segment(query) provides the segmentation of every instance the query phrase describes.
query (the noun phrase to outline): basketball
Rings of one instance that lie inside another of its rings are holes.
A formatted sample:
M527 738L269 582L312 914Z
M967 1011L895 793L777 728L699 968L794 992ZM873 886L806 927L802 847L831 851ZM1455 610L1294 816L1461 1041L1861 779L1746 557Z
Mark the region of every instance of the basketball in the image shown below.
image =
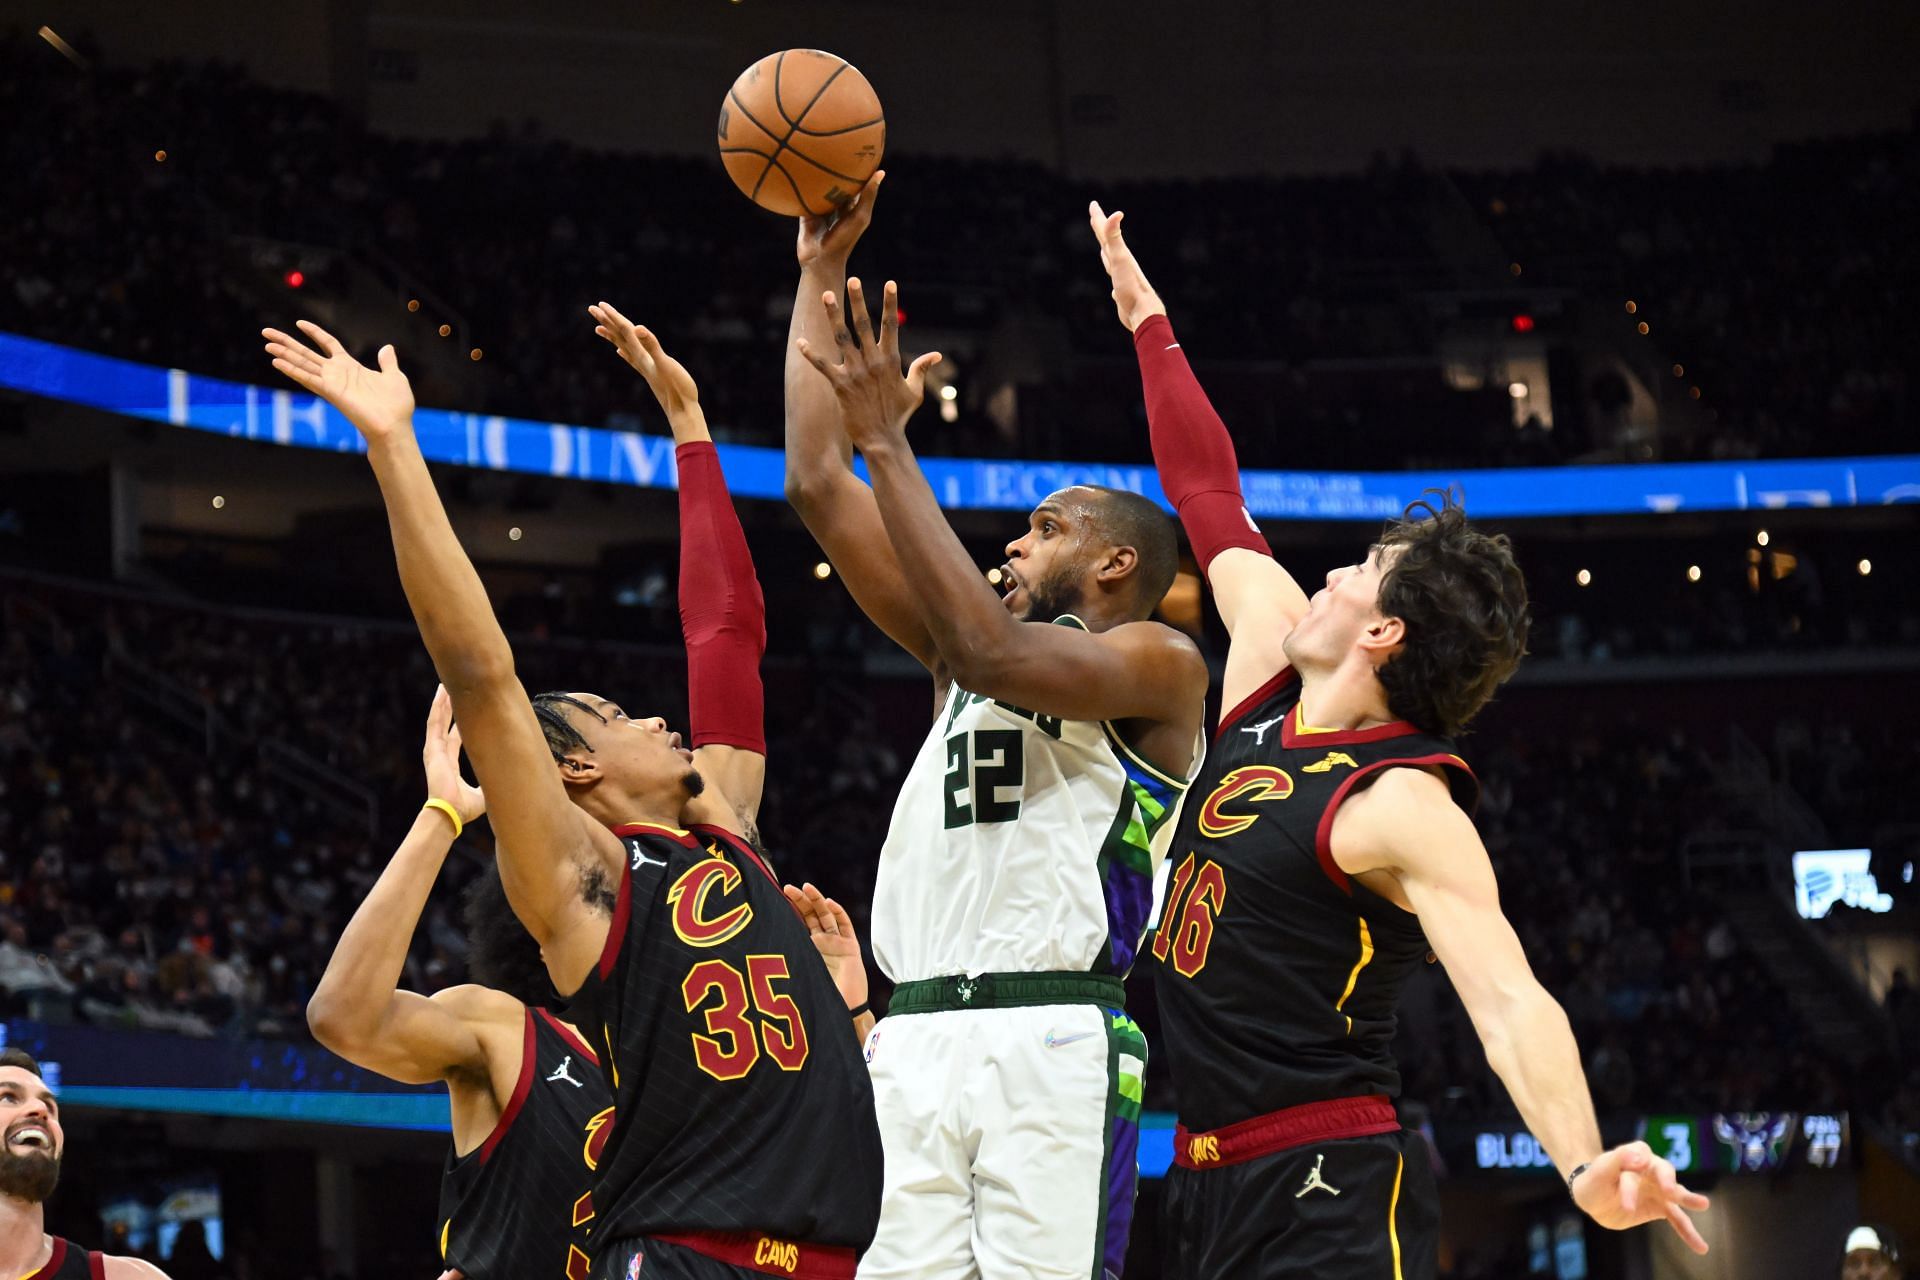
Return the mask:
M717 136L721 160L738 188L761 207L788 216L828 214L854 197L880 164L885 142L885 118L878 98L865 76L844 59L821 50L793 49L765 56L742 73L729 90L719 112Z

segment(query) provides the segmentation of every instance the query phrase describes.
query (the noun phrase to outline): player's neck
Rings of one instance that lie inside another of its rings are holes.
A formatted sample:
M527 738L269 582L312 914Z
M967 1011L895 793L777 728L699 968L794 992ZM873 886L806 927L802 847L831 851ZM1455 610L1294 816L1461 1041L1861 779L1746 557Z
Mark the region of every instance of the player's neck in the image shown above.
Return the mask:
M1391 723L1396 719L1387 706L1385 690L1370 666L1362 669L1350 663L1325 671L1302 670L1301 675L1301 718L1315 728L1349 731Z
M48 1260L48 1242L44 1232L44 1205L29 1202L10 1196L0 1196L0 1276L11 1280L33 1274Z
M666 795L655 796L619 794L606 790L604 784L576 801L594 819L610 829L636 823L677 828L681 826L682 799Z

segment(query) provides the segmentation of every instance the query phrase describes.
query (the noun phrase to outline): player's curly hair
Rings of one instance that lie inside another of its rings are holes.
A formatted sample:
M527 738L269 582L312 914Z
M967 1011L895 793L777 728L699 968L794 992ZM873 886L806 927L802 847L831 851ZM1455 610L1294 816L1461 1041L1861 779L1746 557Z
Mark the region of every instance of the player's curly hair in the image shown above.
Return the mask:
M511 996L530 1007L553 1007L557 1002L539 945L514 913L508 901L496 863L489 859L464 893L462 913L468 944L467 966L469 980Z
M1524 654L1531 620L1526 586L1505 534L1487 535L1470 524L1456 492L1435 489L1409 505L1400 518L1388 522L1381 539L1383 549L1399 549L1381 583L1378 608L1384 616L1400 618L1406 629L1405 644L1377 671L1393 713L1425 732L1446 736L1459 734L1517 668Z

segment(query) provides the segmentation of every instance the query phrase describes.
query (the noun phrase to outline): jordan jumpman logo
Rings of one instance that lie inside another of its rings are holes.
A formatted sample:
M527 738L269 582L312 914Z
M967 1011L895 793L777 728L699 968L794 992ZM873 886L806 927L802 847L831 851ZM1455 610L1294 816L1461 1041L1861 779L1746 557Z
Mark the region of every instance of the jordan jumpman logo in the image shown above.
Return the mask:
M584 1087L584 1083L572 1077L569 1071L572 1056L568 1054L554 1072L545 1078L548 1082L562 1081L563 1080L577 1088Z
M1301 1198L1315 1190L1322 1190L1336 1196L1342 1193L1323 1180L1321 1172L1324 1161L1324 1154L1319 1154L1313 1167L1300 1190L1296 1194L1296 1198Z

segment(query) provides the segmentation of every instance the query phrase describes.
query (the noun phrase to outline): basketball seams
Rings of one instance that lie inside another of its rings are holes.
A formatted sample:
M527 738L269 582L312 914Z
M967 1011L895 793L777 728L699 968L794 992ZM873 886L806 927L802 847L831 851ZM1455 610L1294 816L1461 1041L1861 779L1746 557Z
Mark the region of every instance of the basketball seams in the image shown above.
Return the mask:
M886 118L882 115L871 119L837 129L829 130L815 130L796 125L793 131L804 136L820 138L833 137L884 124Z
M739 109L744 116L770 138L775 140L777 144L779 136L755 117L738 94L737 88L729 88L729 98Z
M777 170L787 182L797 204L804 210L808 209L807 203L792 175L776 160L770 160L768 166L769 172ZM766 175L762 174L762 183ZM758 185L756 185L756 195L758 190Z
M783 147L784 152L794 155L814 168L839 180L851 183L857 188L863 185L868 179L856 177L833 169L812 159L804 152L791 147Z

